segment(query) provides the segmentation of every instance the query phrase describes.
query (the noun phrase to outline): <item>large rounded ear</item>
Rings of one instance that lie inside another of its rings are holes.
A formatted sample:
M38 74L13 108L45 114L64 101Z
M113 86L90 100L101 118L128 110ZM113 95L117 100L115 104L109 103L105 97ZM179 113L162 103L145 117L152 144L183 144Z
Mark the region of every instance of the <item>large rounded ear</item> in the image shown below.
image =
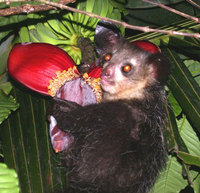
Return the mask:
M168 57L167 57L161 53L155 53L157 54L150 55L148 59L149 65L152 65L153 69L153 77L161 84L165 84L167 80L169 74L171 70L171 62Z
M112 52L113 48L118 47L119 43L122 38L120 31L114 24L106 21L99 21L97 25L95 30L95 34L94 38L95 46L96 50L99 55L103 55L108 52Z

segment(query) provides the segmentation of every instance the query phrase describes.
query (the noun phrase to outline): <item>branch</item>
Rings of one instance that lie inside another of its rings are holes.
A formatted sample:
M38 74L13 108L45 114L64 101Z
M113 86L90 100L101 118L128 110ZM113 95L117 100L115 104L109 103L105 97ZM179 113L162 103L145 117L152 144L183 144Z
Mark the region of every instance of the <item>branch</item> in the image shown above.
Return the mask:
M125 28L127 28L140 31L147 32L155 32L167 34L172 35L178 35L191 37L200 38L200 34L198 33L187 33L175 31L170 30L166 30L154 29L147 27L149 26L144 27L138 26L134 26L127 23L112 19L97 15L97 14L87 12L82 10L77 10L79 9L74 8L58 3L51 2L46 0L36 0L43 3L44 3L48 5L54 6L59 8L62 9L68 10L73 12L77 12L81 14L88 15L86 16L92 17L103 20L117 24L123 26Z
M55 6L47 5L36 5L27 4L20 6L16 7L12 7L4 9L0 9L0 16L7 16L17 14L25 13L27 14L35 12L44 11L55 9L56 9ZM59 3L66 4L73 3L77 0L63 0L59 1ZM6 4L10 4L12 2L19 2L19 0L4 0L0 0L0 2L5 2ZM31 0L20 0L22 2L28 2Z
M190 0L186 0L187 2L196 7L200 9L200 5L196 4L194 1Z
M53 9L55 9L55 7L47 5L35 5L25 4L25 5L18 7L13 7L5 9L0 10L0 16L5 16L17 14L23 13L27 13L28 14L34 12L45 11Z
M75 12L86 15L93 18L93 17L98 19L103 20L117 24L122 26L125 28L127 28L139 31L148 32L154 32L167 34L172 35L178 35L191 37L200 38L200 34L198 33L187 33L178 31L168 30L154 29L147 27L149 26L144 27L131 25L125 22L123 22L116 20L104 17L99 15L74 8L68 6L63 4L64 3L71 3L75 1L76 0L61 0L60 2L54 3L56 2L51 2L47 0L37 0L35 1L40 2L45 4L47 5L23 5L25 6L25 9L24 10L22 5L22 7L20 7L24 13L28 13L32 12L41 10L46 10L55 8L58 8L70 11ZM0 2L28 1L30 0L0 0ZM47 6L47 8L45 9L45 6ZM1 9L0 11L0 16L1 14ZM17 12L12 12L13 13L14 14ZM149 1L147 0L142 0L145 1ZM9 13L12 13L11 12L10 10ZM19 11L18 11L18 12L23 13ZM26 9L27 8L28 6L28 9Z
M147 3L155 5L167 10L174 13L186 18L192 20L197 23L200 23L200 19L184 13L169 7L159 3L154 2L147 0L142 0L143 2L147 2Z

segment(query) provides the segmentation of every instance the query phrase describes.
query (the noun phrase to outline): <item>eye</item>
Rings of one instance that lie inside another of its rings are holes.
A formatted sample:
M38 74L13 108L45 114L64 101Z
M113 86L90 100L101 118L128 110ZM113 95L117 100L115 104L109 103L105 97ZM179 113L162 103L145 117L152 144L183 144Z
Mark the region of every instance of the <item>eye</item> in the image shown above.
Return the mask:
M109 53L105 55L104 58L105 61L109 61L111 59L112 55Z
M130 64L125 64L122 68L122 72L127 73L129 73L132 69L132 65Z

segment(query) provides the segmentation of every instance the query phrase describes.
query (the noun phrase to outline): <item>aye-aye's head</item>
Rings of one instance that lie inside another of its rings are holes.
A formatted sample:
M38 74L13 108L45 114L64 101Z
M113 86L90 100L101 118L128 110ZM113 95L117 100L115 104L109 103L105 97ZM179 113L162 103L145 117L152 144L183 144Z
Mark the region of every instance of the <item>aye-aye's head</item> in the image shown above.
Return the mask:
M100 21L96 27L95 36L95 44L96 50L99 56L99 63L103 68L101 76L101 85L103 90L104 96L104 100L115 100L119 99L144 98L146 88L157 85L162 85L166 82L170 69L170 62L168 58L161 54L160 49L155 45L150 42L145 41L141 41L129 42L123 38L120 32L116 26L108 22Z

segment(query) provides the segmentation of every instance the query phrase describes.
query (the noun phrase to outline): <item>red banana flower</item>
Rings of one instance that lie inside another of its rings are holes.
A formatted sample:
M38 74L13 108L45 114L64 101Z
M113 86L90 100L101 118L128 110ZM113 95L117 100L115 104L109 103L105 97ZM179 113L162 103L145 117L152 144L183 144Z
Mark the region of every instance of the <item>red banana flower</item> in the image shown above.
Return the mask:
M23 44L16 44L11 51L9 56L8 63L8 70L11 76L19 82L31 89L42 94L59 97L63 99L72 101L82 105L99 102L101 101L100 76L101 72L101 68L97 67L93 68L88 74L86 72L84 75L80 74L76 67L76 65L70 56L66 52L59 48L55 46L49 44L43 43L25 43Z

